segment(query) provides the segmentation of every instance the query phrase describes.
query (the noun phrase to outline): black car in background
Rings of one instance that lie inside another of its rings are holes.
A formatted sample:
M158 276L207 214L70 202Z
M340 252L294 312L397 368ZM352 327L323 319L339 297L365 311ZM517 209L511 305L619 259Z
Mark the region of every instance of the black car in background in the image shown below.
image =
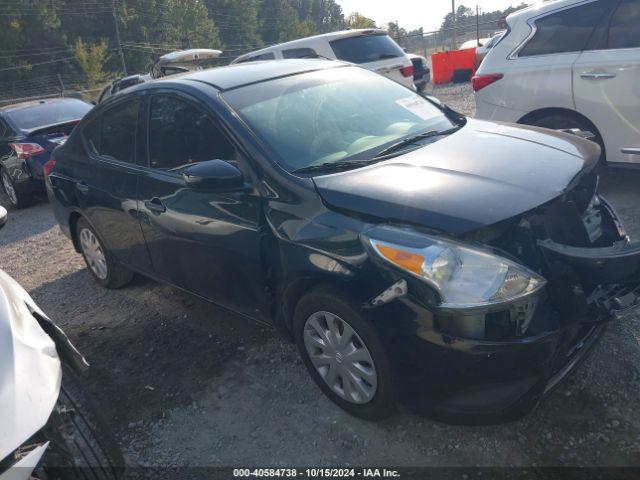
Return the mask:
M65 99L39 100L0 107L0 178L4 192L6 193L13 207L22 208L31 204L36 193L45 191L44 180L44 166L48 161L52 150L63 143L76 125L93 106L80 100L70 98Z
M424 92L425 88L429 84L431 77L431 72L427 65L427 59L424 57L419 55L408 53L408 56L411 60L414 68L413 73L414 84L418 92Z
M578 136L536 128L493 123L464 118L437 102L370 71L345 64L320 60L289 60L239 64L131 87L95 108L54 154L55 165L46 186L58 222L83 256L95 281L108 288L123 287L136 272L172 285L276 328L295 341L309 372L325 394L349 413L372 420L390 415L398 400L414 410L453 422L482 423L513 419L531 410L539 400L572 371L599 338L606 322L638 312L640 291L640 244L631 244L613 209L597 193L599 146Z

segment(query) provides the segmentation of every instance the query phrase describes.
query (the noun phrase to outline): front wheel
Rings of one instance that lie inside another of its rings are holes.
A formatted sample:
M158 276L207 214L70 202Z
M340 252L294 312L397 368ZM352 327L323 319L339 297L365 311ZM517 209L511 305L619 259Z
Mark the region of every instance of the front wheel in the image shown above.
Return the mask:
M352 415L369 420L379 420L390 416L395 410L395 394L390 363L385 350L374 328L355 303L333 289L323 288L312 291L301 299L296 308L294 318L294 334L299 351L309 372L322 391L334 402Z
M119 480L124 476L125 464L122 454L114 438L103 420L97 413L95 406L82 387L80 380L71 368L64 366L62 383L59 398L45 431L45 435L50 442L49 448L45 454L41 468L47 474L42 477L52 480L73 480L89 478L99 480Z

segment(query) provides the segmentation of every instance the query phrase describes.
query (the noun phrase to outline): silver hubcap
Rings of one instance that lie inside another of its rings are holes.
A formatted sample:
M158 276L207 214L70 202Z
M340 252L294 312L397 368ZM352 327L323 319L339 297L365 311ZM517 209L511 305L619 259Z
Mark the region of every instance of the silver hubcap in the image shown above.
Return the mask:
M80 240L82 251L87 262L92 271L99 279L104 280L108 277L108 271L105 254L100 243L92 231L86 228L83 228L80 233Z
M322 311L315 313L308 318L305 324L303 338L308 355L315 368L331 390L345 400L357 404L365 404L372 400L376 392L377 386L377 375L374 363L370 353L362 340L350 325L339 317L331 313Z
M10 200L13 204L17 204L17 196L15 190L11 181L6 171L2 171L2 181L4 189Z

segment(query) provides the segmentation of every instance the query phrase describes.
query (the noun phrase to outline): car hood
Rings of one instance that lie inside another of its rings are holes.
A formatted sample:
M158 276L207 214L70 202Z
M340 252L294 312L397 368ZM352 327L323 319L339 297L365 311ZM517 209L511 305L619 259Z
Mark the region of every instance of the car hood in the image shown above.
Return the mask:
M313 178L318 191L328 208L384 221L414 224L455 234L462 234L518 215L554 199L573 186L582 174L590 170L601 154L598 145L573 135L538 128L496 123L469 119L463 128L441 140L411 152L371 166L345 172Z
M31 312L35 311L40 315L44 315L22 287L5 273L0 270L0 461L3 459L45 425L54 407L59 393L61 378L61 368L54 342L42 329Z

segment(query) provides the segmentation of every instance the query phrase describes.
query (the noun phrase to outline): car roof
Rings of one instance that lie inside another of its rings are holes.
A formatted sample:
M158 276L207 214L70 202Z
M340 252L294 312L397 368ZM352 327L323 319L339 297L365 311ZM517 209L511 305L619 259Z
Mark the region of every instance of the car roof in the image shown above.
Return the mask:
M389 33L384 30L376 28L371 28L367 29L357 29L345 30L321 34L302 38L286 42L273 45L241 55L232 62L237 62L247 58L276 50L293 48L307 46L311 45L319 40L333 41L339 39L359 36L364 35L386 35Z
M45 99L28 101L2 106L0 106L0 113L9 113L15 111L36 107L50 105L55 104L75 102L81 102L86 103L79 99L73 98L55 98L51 99Z
M525 20L559 9L570 6L589 3L595 0L552 0L542 3L537 3L530 6L514 12L510 14L507 18L508 21L519 20Z
M344 62L319 59L291 59L287 60L281 60L261 61L231 65L166 77L150 83L140 85L134 88L143 88L147 85L171 82L201 82L214 87L219 90L224 91L279 78L315 71L333 68L350 66L351 64Z

